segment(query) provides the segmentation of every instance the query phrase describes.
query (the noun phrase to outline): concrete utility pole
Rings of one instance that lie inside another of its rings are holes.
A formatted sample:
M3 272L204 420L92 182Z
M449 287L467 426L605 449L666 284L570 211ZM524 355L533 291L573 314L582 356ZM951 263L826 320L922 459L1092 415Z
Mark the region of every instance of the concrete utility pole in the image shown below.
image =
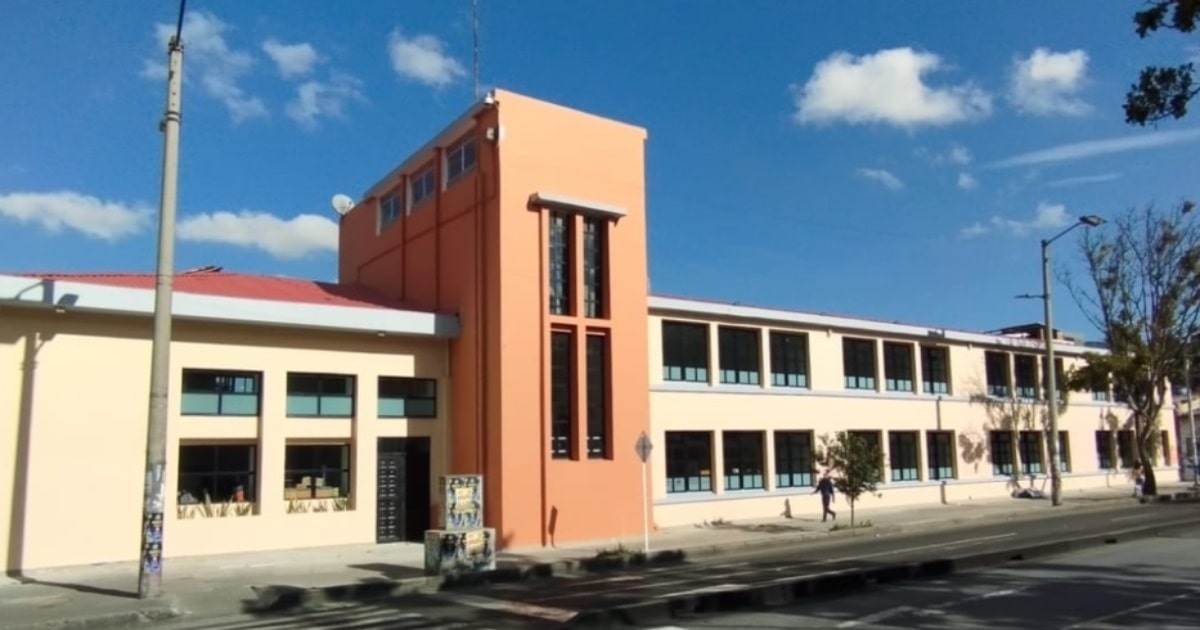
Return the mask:
M1187 384L1188 404L1187 412L1190 426L1190 433L1189 437L1191 445L1191 455L1189 461L1184 464L1192 467L1193 479L1193 487L1200 487L1200 453L1197 452L1197 441L1195 417L1193 407L1194 393L1192 387L1191 364L1190 357L1191 351L1189 342L1187 353L1185 356L1185 379Z
M171 312L178 168L178 154L181 113L182 66L183 46L181 36L186 0L181 0L176 31L168 44L168 81L165 113L159 129L164 135L163 168L161 186L161 205L158 246L146 453L138 595L142 599L158 597L161 593L166 451L166 437L170 372Z

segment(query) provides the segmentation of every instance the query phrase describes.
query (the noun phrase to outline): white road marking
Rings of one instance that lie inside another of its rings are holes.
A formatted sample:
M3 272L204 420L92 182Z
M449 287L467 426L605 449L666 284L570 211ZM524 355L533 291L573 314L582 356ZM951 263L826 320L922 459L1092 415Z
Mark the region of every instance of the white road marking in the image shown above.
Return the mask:
M559 608L555 608L461 593L443 592L433 596L450 603L503 612L520 616L540 618L561 623L565 623L576 615L576 611Z
M853 620L849 620L838 624L837 628L845 628L854 627L860 625L870 625L904 613L915 612L915 609L907 606L894 607L896 608L887 609L868 615Z
M1183 593L1152 602L1133 607L1063 627L1062 630L1073 630L1096 624L1105 622L1113 619L1163 605L1193 596L1200 590L1194 589Z
M1110 522L1118 522L1130 520L1142 520L1157 516L1154 514L1148 513L1144 513L1112 518Z
M931 616L944 615L947 609L967 603L1012 595L1029 587L1007 589L989 592L950 601L920 609L908 606L903 606L887 609L858 618L840 623L837 627L842 628L873 624L901 614L912 613L921 616Z
M741 584L724 583L716 585L682 591L661 596L662 599L669 599L682 596L723 592L741 589L745 586Z
M768 568L762 567L704 576L705 579L720 580L745 576L785 572L792 569L809 568L842 562L860 560L932 549L944 549L974 545L1016 536L1015 532L947 542L889 550L871 553ZM691 584L697 581L697 576L690 576L685 578L665 581L652 582L613 589L606 589L606 592L622 592L664 587L682 584ZM537 602L545 602L558 601L578 597L578 593L569 593L533 599ZM794 575L776 580L766 580L770 583L814 577L836 572ZM700 566L703 571L730 565ZM742 585L763 584L761 580ZM749 563L736 563L731 566L744 566Z

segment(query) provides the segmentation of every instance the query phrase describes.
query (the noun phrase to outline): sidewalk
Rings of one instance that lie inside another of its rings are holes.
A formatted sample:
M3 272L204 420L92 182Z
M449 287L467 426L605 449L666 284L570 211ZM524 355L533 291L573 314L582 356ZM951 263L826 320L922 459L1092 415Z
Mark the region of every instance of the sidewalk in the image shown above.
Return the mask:
M370 545L167 560L162 584L169 596L160 601L136 600L137 566L133 563L65 568L34 572L19 581L0 577L0 628L127 627L141 621L163 619L190 612L203 617L241 613L247 605L261 604L281 591L303 592L348 585L360 590L398 590L410 592L437 589L440 580L423 576L424 551L420 544ZM651 552L681 552L691 557L731 551L748 546L788 544L809 540L815 544L840 535L876 535L915 529L950 528L984 520L1020 520L1047 516L1053 509L1048 500L1004 499L890 509L861 509L856 518L873 522L874 528L834 532L815 517L701 524L665 529L651 536ZM600 551L641 551L641 535L623 539L503 552L498 557L499 568L528 570L532 567L557 574L578 571ZM1133 501L1127 487L1067 493L1058 509L1081 513ZM1189 484L1170 483L1159 488L1162 495L1184 491ZM848 522L848 512L838 522Z

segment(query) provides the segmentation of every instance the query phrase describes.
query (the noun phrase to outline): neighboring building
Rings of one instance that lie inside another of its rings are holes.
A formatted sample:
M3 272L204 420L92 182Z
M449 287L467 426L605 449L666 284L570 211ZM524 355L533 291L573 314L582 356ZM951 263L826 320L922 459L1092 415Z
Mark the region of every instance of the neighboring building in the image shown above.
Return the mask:
M856 430L879 442L888 457L880 497L863 506L964 500L1007 493L1013 476L1046 476L1045 437L1036 425L1010 426L1009 414L1032 410L1042 393L1038 326L982 334L648 295L643 129L496 90L377 183L340 220L338 285L202 270L177 275L168 442L166 556L414 540L437 521L437 477L449 473L483 473L487 520L507 548L640 534L642 523L641 465L633 447L642 431L652 437L652 521L657 528L720 518L737 521L778 515L811 492L820 438L837 430ZM0 488L14 488L10 499L0 499L0 534L8 570L136 559L138 553L154 279L151 275L21 274L0 277L0 461ZM1132 442L1108 393L1072 393L1060 425L1066 490L1127 482L1121 469L1132 464ZM1064 372L1094 348L1057 334Z

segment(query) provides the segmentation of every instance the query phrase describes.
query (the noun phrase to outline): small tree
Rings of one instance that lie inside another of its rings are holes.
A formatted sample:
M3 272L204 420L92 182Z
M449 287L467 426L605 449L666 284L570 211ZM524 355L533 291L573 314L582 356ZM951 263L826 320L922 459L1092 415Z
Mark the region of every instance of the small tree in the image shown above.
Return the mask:
M833 477L832 481L836 490L845 497L850 509L850 527L855 527L855 503L865 494L874 494L883 473L883 455L879 446L858 435L847 432L838 432L831 441L827 436L822 438L824 445L824 452L821 457L828 467Z

